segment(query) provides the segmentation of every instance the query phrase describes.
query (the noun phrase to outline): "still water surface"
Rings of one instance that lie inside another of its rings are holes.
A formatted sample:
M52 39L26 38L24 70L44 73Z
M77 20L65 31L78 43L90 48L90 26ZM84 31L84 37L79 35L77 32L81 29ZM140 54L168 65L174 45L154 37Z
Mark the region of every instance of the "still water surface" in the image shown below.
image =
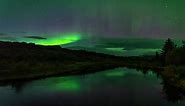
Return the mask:
M86 75L73 76L61 77L50 78L28 82L22 83L24 82L17 83L10 85L1 85L0 90L0 106L185 106L185 101L181 100L183 98L181 94L177 91L169 86L163 83L162 79L157 76L156 74L151 71L144 73L142 71L138 71L134 69L121 68L118 68Z

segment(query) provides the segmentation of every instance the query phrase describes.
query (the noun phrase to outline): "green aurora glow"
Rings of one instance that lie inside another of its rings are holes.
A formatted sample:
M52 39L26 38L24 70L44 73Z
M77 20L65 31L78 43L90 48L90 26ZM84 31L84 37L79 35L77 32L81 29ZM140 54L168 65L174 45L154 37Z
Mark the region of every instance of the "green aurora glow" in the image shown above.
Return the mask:
M82 39L81 35L76 33L59 33L57 34L53 34L52 36L48 35L45 37L48 39L38 39L30 38L20 37L16 37L12 40L13 39L0 39L3 41L8 41L15 42L13 41L20 42L33 43L39 45L47 46L60 45L72 43L78 41Z
M13 32L29 32L48 33L63 32L70 31L68 32L77 31L83 33L92 33L96 37L111 37L115 38L126 37L131 37L164 38L168 38L166 37L175 38L184 38L185 28L185 12L184 14L185 6L185 0L0 0L0 32L6 33ZM19 36L18 34L14 36Z
M81 39L81 36L79 34L75 34L71 33L73 34L57 34L53 36L48 38L49 39L36 39L32 40L34 39L30 40L26 41L28 40L24 40L24 41L34 43L40 45L50 46L53 45L59 45L72 43L77 41Z

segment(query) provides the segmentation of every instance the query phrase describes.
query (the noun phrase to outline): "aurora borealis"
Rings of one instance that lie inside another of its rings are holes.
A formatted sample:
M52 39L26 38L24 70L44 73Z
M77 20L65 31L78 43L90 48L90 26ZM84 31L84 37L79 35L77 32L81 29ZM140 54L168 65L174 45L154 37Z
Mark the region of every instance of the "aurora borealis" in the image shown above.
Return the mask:
M71 43L77 41L81 39L81 36L79 34L67 33L68 34L64 33L66 34L59 34L61 33L51 36L47 36L49 37L46 39L38 39L30 38L32 39L28 38L21 38L17 40L19 41L23 41L31 43L34 43L40 45L44 45L48 46L53 45L59 45Z
M88 105L107 106L135 106L152 105L157 106L166 105L173 106L173 100L168 100L169 96L173 99L177 99L175 105L185 105L185 95L178 94L181 90L185 90L185 76L184 78L185 68L185 0L0 0L0 92L0 106L62 106L84 106Z
M76 32L84 34L84 36L89 35L89 34L96 37L102 36L105 37L145 37L156 38L160 37L164 38L169 37L176 37L180 38L184 37L185 30L185 9L184 5L185 1L181 0L0 0L0 32L5 33L10 33L14 32L13 35L20 36L18 33L24 32L35 33L39 36L43 34L47 34L51 36L55 33L67 32L72 33L76 33Z
M116 0L50 0L0 0L0 40L5 41L16 41L21 42L34 43L40 45L62 45L75 44L75 46L79 46L81 44L84 46L94 46L98 42L99 44L101 38L112 38L116 39L123 38L138 38L161 39L171 38L178 39L183 39L185 32L185 9L184 5L185 1L181 0ZM109 51L119 51L123 48L128 48L115 40L122 46L114 47L111 46L103 48ZM133 40L134 46L144 45Z

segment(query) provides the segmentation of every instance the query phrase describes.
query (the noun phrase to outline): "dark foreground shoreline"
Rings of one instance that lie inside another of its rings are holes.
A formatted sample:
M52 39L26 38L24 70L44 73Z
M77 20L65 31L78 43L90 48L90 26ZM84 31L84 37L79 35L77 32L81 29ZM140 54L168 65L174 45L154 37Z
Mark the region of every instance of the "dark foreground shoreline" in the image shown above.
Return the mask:
M145 71L152 70L166 79L168 83L184 90L185 92L185 81L184 77L180 78L180 76L185 75L184 71L177 71L179 67L173 68L160 65L160 62L155 59L154 56L148 56L138 57L140 56L132 57L123 57L115 56L99 53L89 52L82 50L71 50L63 48L59 46L44 46L32 44L12 42L0 42L0 83L23 81L35 80L44 78L60 76L77 75L81 74L81 75L105 70L114 68L121 67L133 68ZM181 70L185 70L183 67Z
M92 73L103 71L108 69L112 69L120 67L125 67L130 68L134 69L133 68L141 70L155 70L160 73L163 69L162 67L152 67L148 66L142 67L136 64L134 65L129 64L125 64L121 62L115 62L105 63L98 62L94 63L90 64L92 65L85 66L78 69L70 69L70 66L69 69L65 69L65 71L62 69L60 69L64 71L61 71L53 72L46 74L47 73L43 73L32 75L26 75L17 77L15 76L8 76L3 78L3 77L0 78L0 82L10 82L21 81L34 80L46 78L53 77L57 77L73 75L82 75Z
M119 67L126 67L148 69L158 69L157 63L153 57L122 57L104 54L100 53L90 52L83 50L71 50L57 46L46 46L36 45L32 43L28 43L8 42L0 42L0 81L12 81L19 80L36 79L49 77L54 76L58 76L76 74L81 74L90 73L103 70Z

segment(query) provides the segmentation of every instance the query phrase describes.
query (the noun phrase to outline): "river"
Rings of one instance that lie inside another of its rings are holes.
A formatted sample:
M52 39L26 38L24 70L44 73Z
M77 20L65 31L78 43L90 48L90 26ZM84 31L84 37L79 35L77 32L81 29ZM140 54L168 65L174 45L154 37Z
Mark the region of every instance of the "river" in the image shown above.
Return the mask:
M183 101L183 96L178 91L163 83L163 80L157 75L151 71L139 71L135 69L121 68L115 68L117 69L112 69L89 74L85 75L81 75L60 77L49 78L27 82L19 82L11 84L1 84L0 89L0 106L185 106L185 101Z

